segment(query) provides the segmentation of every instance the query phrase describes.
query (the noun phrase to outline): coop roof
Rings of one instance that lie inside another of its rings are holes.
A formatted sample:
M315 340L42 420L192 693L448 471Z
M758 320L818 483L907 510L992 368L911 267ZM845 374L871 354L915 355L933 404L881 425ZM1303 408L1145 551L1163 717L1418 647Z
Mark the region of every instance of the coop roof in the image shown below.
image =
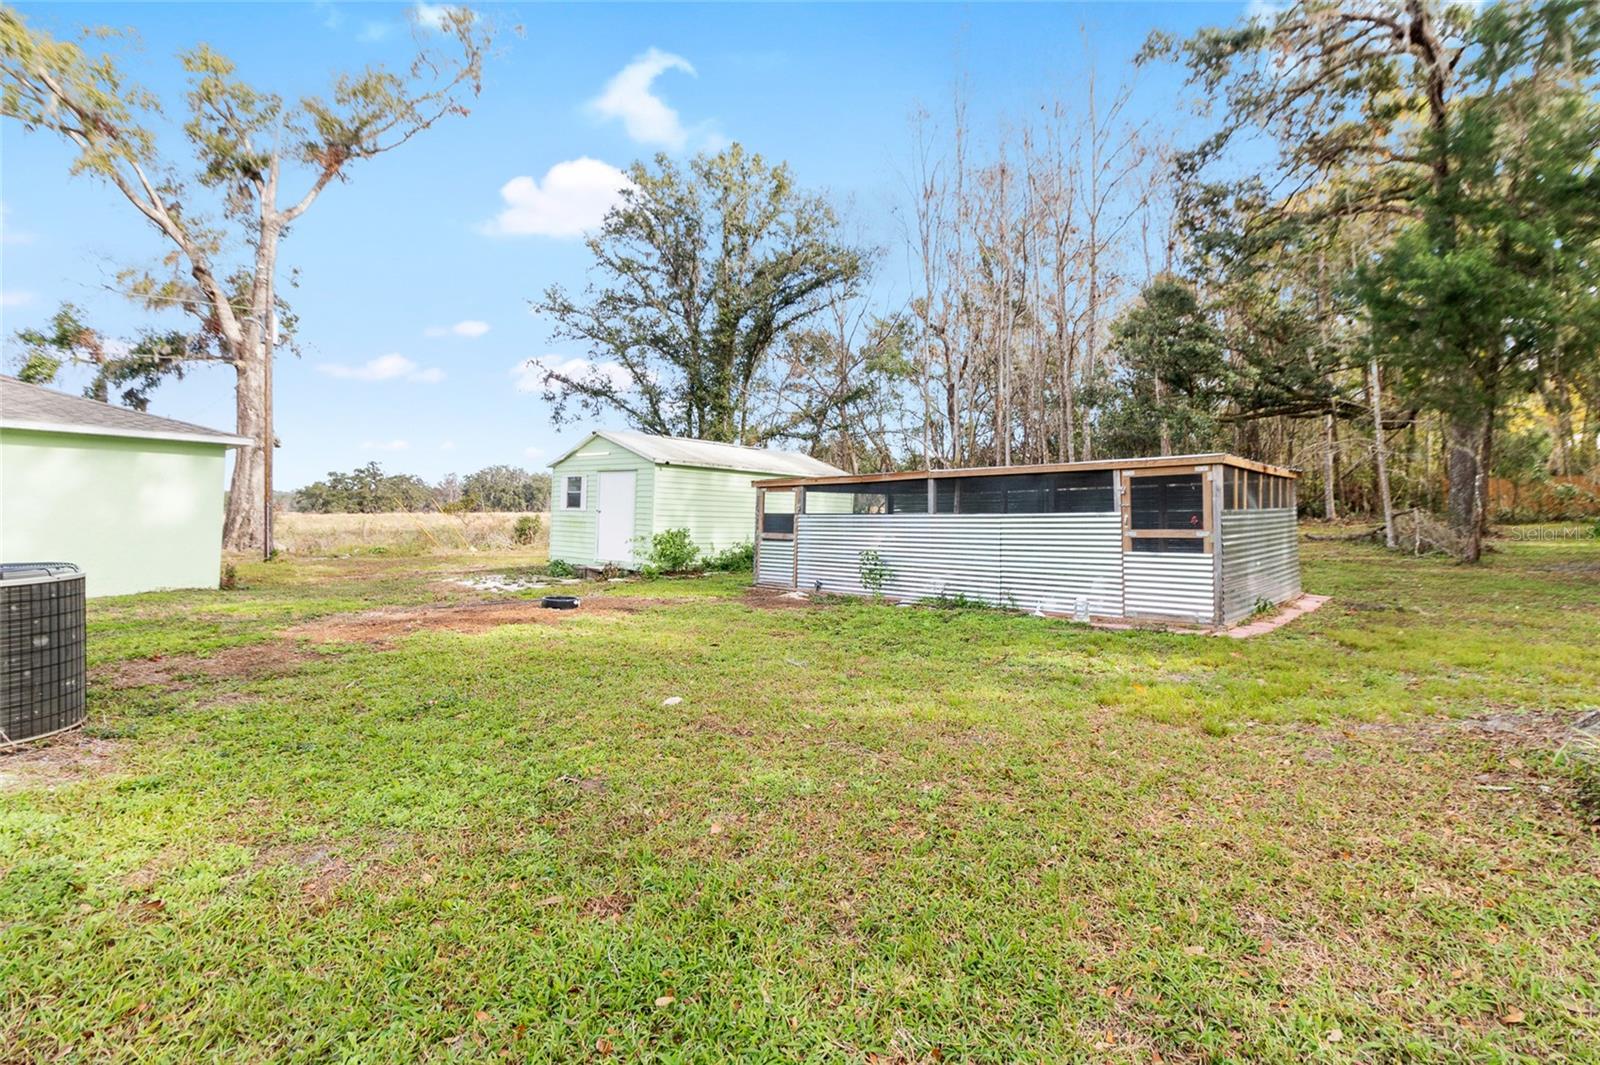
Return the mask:
M840 473L817 476L784 476L755 482L759 487L772 488L828 484L877 483L886 481L940 479L1132 469L1164 469L1216 464L1296 479L1300 475L1296 469L1272 465L1225 453L1127 458L1064 463L905 471L855 475Z
M552 465L559 464L596 438L604 439L655 464L717 469L795 477L844 475L843 471L829 464L800 453L747 447L724 443L687 438L655 435L633 430L600 430L592 433L577 445L553 461Z
M243 446L253 442L248 438L186 422L156 416L26 383L12 377L0 375L0 428L118 437L211 443L226 446Z

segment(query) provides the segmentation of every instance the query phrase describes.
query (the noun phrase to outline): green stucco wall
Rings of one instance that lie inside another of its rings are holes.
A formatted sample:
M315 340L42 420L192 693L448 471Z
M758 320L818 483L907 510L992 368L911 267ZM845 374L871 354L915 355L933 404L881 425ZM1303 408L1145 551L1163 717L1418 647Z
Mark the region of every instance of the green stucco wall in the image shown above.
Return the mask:
M225 449L222 445L0 429L0 562L68 561L86 570L88 595L101 596L168 588L216 587L219 578L223 508Z
M631 470L635 472L635 537L648 537L652 532L652 506L655 466L647 460L603 438L595 438L552 467L551 523L549 557L580 566L596 566L595 511L599 489L598 473ZM582 511L564 510L565 477L579 474L586 478L585 505Z

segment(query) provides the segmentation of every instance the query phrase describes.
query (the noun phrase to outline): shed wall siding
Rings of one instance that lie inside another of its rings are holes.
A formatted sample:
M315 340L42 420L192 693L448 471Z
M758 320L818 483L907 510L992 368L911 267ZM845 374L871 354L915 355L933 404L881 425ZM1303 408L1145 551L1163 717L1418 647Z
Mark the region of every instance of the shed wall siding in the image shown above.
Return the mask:
M1221 527L1223 615L1225 623L1250 615L1258 601L1281 603L1297 597L1301 591L1296 512L1290 508L1224 511Z
M67 561L84 569L88 596L125 594L167 588L215 588L219 581L224 500L224 445L0 429L0 562Z
M893 599L914 600L942 595L967 597L998 605L1071 612L1076 597L1087 597L1092 614L1114 616L1122 614L1120 517L1115 513L1084 515L951 515L947 514L861 515L805 513L796 518L800 589L812 590L820 580L823 592L870 594L860 580L860 554L867 550L877 551L890 573L882 592Z
M1163 554L1126 552L1123 557L1125 609L1128 616L1144 616L1183 619L1206 624L1213 623L1215 610L1213 556L1209 554Z
M596 505L598 497L600 472L631 470L635 472L635 490L634 537L648 537L652 532L655 467L652 463L605 439L598 437L552 467L550 558L582 566L596 566ZM565 477L580 474L586 478L585 503L583 510L563 509Z
M794 542L786 540L763 540L760 545L756 583L771 586L793 587L793 578Z
M754 540L756 491L751 482L767 474L673 466L656 467L654 530L687 528L696 544L708 555L736 545L750 543Z

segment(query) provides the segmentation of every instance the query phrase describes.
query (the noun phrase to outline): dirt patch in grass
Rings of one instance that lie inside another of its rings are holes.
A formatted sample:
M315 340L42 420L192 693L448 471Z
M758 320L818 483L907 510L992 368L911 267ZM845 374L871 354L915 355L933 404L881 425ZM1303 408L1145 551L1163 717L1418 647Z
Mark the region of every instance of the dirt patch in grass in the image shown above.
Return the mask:
M759 609L774 610L803 609L812 609L821 605L806 595L790 590L782 590L768 587L752 586L745 591L743 598L746 605Z
M219 650L207 656L181 655L126 660L95 669L91 681L118 689L156 686L175 691L189 687L188 678L254 680L297 672L305 663L321 658L321 654L283 642L268 642Z
M579 912L585 916L606 919L615 919L620 917L632 908L633 900L631 896L620 892L590 898L581 904Z
M0 793L14 788L37 786L52 788L73 783L111 771L119 762L120 746L115 742L86 735L81 731L73 731L36 743L7 750L0 747Z
M663 601L630 597L584 597L581 606L574 610L545 609L534 599L433 605L420 607L386 608L367 612L327 617L289 630L287 635L319 642L382 643L421 631L448 631L464 633L481 633L501 626L515 624L558 624L580 616L598 613L630 614Z

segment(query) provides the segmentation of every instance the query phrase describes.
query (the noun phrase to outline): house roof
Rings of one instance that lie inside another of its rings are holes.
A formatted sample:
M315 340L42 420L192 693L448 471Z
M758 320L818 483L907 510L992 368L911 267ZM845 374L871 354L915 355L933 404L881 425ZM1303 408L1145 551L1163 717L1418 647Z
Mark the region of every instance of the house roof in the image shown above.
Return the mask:
M209 443L225 446L244 446L254 442L249 438L186 422L165 418L22 382L14 377L0 375L0 428L117 437Z
M796 477L843 475L845 471L800 453L754 448L697 439L655 435L633 430L600 430L592 433L578 444L554 460L552 466L559 464L596 438L602 438L655 464L718 469Z
M1226 453L1206 453L1192 455L1158 456L1046 464L903 471L887 473L856 475L843 474L806 477L780 477L755 482L759 487L777 488L823 484L851 484L906 480L946 479L990 476L1155 468L1163 470L1213 464L1228 466L1290 478L1299 478L1299 470L1272 465Z

